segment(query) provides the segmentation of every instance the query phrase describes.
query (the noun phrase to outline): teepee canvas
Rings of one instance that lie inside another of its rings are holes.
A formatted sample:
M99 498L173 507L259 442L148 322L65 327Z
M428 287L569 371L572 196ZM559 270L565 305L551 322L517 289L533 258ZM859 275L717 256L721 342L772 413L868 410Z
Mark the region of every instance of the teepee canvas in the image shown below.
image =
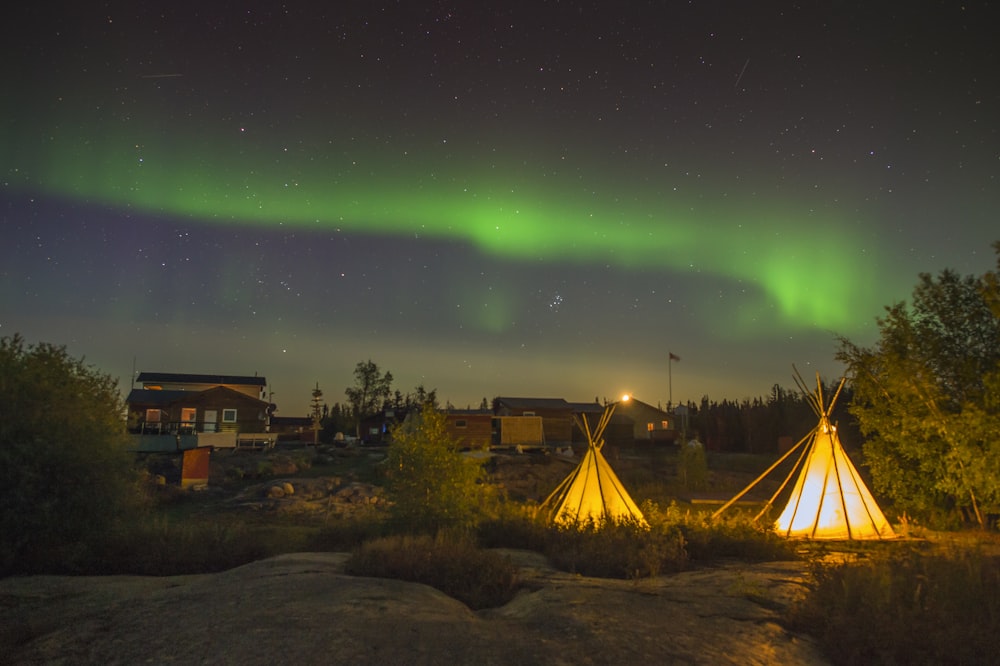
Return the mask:
M824 405L821 385L817 376L818 389L815 394L806 393L819 417L819 423L813 430L758 479L751 487L792 453L802 447L800 456L788 477L758 516L763 515L793 476L798 475L787 503L775 523L775 531L783 536L812 539L849 540L890 539L896 536L889 523L842 446L835 427L830 421L830 413L843 384L843 379L830 404ZM805 390L798 376L799 386ZM716 515L726 508L727 504L718 511Z
M585 416L576 422L588 439L587 450L579 464L540 506L539 510L545 512L548 519L559 524L569 526L597 525L604 521L622 522L630 521L646 525L644 517L601 452L604 442L603 433L617 404L613 403L606 408L596 429L591 431Z

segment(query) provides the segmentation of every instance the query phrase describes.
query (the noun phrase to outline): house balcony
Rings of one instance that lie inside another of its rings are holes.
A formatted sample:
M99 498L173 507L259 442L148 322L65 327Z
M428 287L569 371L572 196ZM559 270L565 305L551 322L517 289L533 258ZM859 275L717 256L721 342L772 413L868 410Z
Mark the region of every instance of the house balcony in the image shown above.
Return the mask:
M166 453L198 448L212 447L218 449L244 449L264 450L273 448L278 436L272 433L252 432L239 432L239 423L225 423L186 421L162 421L150 423L144 422L127 429L130 436L130 450L140 453Z

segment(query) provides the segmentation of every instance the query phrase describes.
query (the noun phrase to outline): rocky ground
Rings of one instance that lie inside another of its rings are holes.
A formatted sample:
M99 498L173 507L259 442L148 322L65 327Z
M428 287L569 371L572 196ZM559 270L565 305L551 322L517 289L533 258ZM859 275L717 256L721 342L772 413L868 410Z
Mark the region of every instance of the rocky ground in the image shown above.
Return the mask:
M637 581L594 579L555 571L539 554L508 550L529 587L503 608L475 612L431 587L399 581L346 576L342 572L346 554L308 553L280 556L217 574L171 577L31 577L0 580L0 662L23 664L133 664L137 663L220 664L330 663L381 664L821 664L826 663L809 639L789 633L777 622L781 609L802 592L803 562L736 564Z

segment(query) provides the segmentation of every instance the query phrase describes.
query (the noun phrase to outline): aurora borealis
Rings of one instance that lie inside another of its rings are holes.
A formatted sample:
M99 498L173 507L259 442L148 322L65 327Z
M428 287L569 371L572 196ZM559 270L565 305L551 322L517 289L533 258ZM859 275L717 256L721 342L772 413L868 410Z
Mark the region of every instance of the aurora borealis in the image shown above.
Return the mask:
M392 373L404 393L421 383L461 407L495 395L532 395L584 400L629 391L649 403L667 402L667 350L683 358L672 367L674 401L749 397L789 383L791 365L836 376L835 334L867 343L884 305L907 298L919 272L980 273L993 267L1000 163L998 56L989 28L994 14L987 3L875 9L861 2L829 11L819 3L734 9L729 3L514 3L492 8L446 3L251 4L107 4L99 11L68 5L62 13L22 7L5 28L1 211L6 242L0 253L0 334L58 343L128 383L134 357L138 370L266 375L282 415L303 413L317 381L330 402L341 400L356 362L370 358Z

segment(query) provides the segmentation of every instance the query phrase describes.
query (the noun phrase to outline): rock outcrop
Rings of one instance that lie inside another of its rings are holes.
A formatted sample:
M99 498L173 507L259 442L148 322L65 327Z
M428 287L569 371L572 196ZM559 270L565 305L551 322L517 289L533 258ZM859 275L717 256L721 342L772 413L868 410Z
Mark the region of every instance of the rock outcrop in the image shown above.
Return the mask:
M29 577L0 580L0 649L6 663L132 664L137 663L265 664L281 663L424 664L706 664L777 665L826 663L809 640L789 633L778 622L780 609L801 593L805 565L799 562L732 565L637 581L594 579L555 571L536 553L506 550L517 564L527 588L504 607L476 612L428 586L391 580L353 577L343 574L344 553L308 553L279 556L217 574L170 577Z

